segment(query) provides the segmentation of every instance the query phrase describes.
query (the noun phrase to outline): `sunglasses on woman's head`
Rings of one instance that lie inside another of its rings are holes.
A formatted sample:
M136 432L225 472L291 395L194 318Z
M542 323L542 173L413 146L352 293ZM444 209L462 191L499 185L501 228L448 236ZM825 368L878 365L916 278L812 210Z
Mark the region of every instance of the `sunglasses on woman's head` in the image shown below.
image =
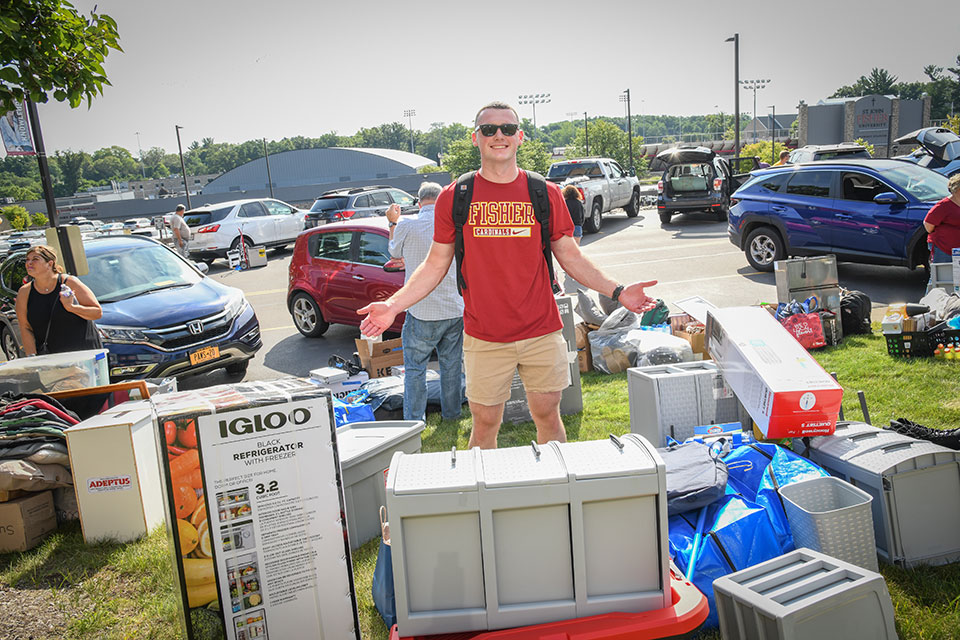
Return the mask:
M498 129L506 136L509 137L515 135L519 128L518 124L507 123L505 124L481 124L476 127L475 131L480 131L484 137L491 137L495 135Z

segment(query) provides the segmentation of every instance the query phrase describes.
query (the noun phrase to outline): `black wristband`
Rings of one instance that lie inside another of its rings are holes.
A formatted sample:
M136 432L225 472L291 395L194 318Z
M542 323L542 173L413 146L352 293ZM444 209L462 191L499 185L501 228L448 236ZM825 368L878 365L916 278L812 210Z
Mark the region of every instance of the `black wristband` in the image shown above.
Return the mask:
M391 227L397 226L398 223L397 222L393 222L391 221L388 226Z
M611 298L614 302L618 302L618 298L624 289L624 285L618 284L615 288L612 293Z

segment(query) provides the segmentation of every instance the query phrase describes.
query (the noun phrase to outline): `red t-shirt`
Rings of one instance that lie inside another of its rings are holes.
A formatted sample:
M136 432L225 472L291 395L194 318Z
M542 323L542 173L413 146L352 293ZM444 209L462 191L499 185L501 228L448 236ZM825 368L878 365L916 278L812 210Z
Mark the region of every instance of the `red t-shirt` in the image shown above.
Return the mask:
M925 217L923 221L935 225L934 231L928 234L929 240L937 247L949 255L953 248L960 247L960 207L948 197L943 199L933 206Z
M513 182L505 184L491 182L476 174L469 217L463 228L464 260L462 271L466 284L464 291L464 331L470 336L492 342L509 342L541 336L562 329L562 323L553 294L547 266L542 249L540 224L536 220L525 173L521 170ZM455 228L451 217L455 182L444 188L436 202L434 240L439 243L454 244ZM551 211L550 220L551 241L564 235L572 236L573 226L560 190L554 183L546 182Z

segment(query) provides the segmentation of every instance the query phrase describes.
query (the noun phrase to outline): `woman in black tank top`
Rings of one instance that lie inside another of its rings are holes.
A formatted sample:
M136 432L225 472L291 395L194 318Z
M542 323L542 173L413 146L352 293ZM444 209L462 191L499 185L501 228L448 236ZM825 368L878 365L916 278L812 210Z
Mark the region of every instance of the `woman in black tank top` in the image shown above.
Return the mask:
M16 304L16 309L23 349L27 356L99 348L101 344L94 321L102 316L102 310L92 291L75 277L63 274L63 268L57 262L56 256L52 249L44 244L30 248L26 255L26 270L32 281L25 284L19 289ZM65 296L61 290L64 284L72 291Z

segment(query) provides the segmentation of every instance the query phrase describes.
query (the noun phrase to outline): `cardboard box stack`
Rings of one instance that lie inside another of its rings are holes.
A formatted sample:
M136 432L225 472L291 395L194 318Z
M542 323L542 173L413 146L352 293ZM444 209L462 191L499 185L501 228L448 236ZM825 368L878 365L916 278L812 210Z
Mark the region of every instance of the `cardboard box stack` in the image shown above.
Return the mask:
M392 375L391 367L403 364L402 342L400 338L388 340L357 338L355 342L361 363L371 379Z
M57 522L52 493L50 490L34 493L29 493L0 504L0 552L25 551L34 547L49 533L57 528Z

